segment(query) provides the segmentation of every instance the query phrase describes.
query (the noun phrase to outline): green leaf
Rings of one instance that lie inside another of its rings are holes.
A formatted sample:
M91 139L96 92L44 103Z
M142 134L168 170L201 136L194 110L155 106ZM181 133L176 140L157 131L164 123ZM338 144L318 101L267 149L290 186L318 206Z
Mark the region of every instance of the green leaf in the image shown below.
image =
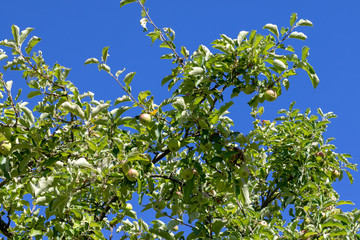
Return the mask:
M79 159L72 161L72 164L74 167L87 168L93 169L93 166L84 158L79 158Z
M289 88L289 80L288 79L284 79L282 82L283 85L286 89L287 91Z
M117 77L122 73L125 71L125 67L123 70L118 70L115 75Z
M105 64L108 56L109 56L108 51L109 47L104 47L102 50L102 60Z
M34 29L32 28L28 28L30 27L26 28L25 30L21 31L20 38L20 44L22 44L28 36Z
M1 51L0 52L0 61L9 57L7 55L5 52Z
M316 88L318 85L320 80L319 79L317 75L318 74L309 74L310 79L314 88Z
M199 75L203 73L204 71L204 69L200 67L193 67L191 71L188 73L191 75Z
M137 1L135 0L121 0L120 3L120 7L122 7L130 3L135 2Z
M43 93L40 91L31 91L27 96L27 98L31 99L32 98L36 96L40 95Z
M241 45L241 43L246 36L249 32L247 31L240 31L239 35L238 33L237 41L239 46Z
M73 104L69 102L65 101L67 102L65 102L61 104L61 108L75 115L81 117L79 118L84 118L84 116L85 116L83 111L77 104Z
M125 95L116 99L114 104L115 106L120 103L130 101L132 101L131 97L127 95Z
M275 59L274 58L273 63L274 66L282 71L287 69L287 68L286 64L282 61L277 59Z
M337 206L344 205L348 205L346 204L351 205L355 205L352 201L346 200L342 200L338 202L337 205Z
M30 54L30 53L34 46L38 44L41 40L42 39L36 36L33 36L29 41L27 47L25 49L26 53L29 54Z
M94 64L94 63L98 64L99 62L99 60L95 58L89 58L85 61L84 65L90 64Z
M214 235L218 235L223 227L226 225L226 221L225 221L221 219L215 219L212 224L212 231L216 234Z
M307 38L307 37L304 33L295 31L293 32L289 35L289 38L293 38L302 40L306 40Z
M266 24L263 28L263 29L267 29L272 33L278 37L279 37L279 33L277 25L271 24L270 23Z
M147 31L148 30L146 25L148 21L148 19L144 17L144 19L143 17L140 21L140 25L143 27L144 31Z
M126 86L129 86L134 77L136 73L137 72L130 72L132 73L128 73L123 80L125 82Z
M292 27L296 21L297 19L298 18L296 13L292 13L290 19L290 26Z
M102 111L106 109L111 105L107 103L105 104L100 104L95 108L91 111L91 117L94 118Z
M31 110L24 106L20 106L20 108L24 113L28 120L33 124L35 123L34 117Z
M353 183L354 179L351 173L345 169L346 170L344 170L348 177L351 184Z
M309 53L308 53L310 49L309 47L305 46L303 46L302 51L302 61L305 61L306 59L309 55Z
M99 64L98 67L99 71L103 70L109 73L111 72L111 68L106 64L102 63L103 64Z
M185 48L187 47L182 46L181 49L181 54L186 58L190 57L189 56L189 51Z
M148 231L159 236L167 240L175 240L175 239L168 231L157 228L153 228Z
M43 236L43 232L41 230L31 229L29 235L31 237L39 236Z
M305 19L301 19L295 24L298 26L309 26L313 27L313 23L310 21L306 19L304 20Z
M17 46L20 45L20 36L19 32L20 30L18 26L14 25L13 24L11 28L12 30L12 34L14 38L14 40Z

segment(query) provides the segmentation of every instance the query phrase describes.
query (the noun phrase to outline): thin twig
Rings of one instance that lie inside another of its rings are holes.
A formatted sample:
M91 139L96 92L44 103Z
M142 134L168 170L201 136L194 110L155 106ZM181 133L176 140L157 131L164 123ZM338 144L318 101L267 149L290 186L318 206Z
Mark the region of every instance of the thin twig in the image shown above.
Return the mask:
M145 13L148 21L156 30L160 32L160 37L162 41L166 43L173 52L175 54L176 58L177 59L181 59L181 58L177 53L173 46L167 41L162 32L155 24L152 20L150 16L146 10L146 9L143 4L142 4L140 0L137 0L138 4L140 5L142 9ZM183 62L180 62L181 65L183 65Z
M170 180L177 183L182 186L185 184L181 181L173 178L173 177L165 175L157 174L152 174L154 175L149 175L149 177L156 178L162 178Z

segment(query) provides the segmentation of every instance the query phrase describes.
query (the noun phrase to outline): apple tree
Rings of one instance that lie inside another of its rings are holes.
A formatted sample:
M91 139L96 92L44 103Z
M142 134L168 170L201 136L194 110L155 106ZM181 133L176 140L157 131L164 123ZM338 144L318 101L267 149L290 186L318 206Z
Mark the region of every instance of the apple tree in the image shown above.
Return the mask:
M323 113L320 108L315 115L308 109L301 111L291 104L289 108L280 110L277 118L271 121L262 119L264 101L273 102L289 88L292 77L299 71L306 71L314 88L318 85L319 79L307 59L309 47L305 46L297 53L287 40L292 38L301 41L308 37L300 30L313 25L311 21L297 18L297 14L291 14L289 27L280 27L267 23L262 33L255 31L241 31L236 38L223 35L212 42L212 50L201 44L191 55L185 46L177 47L174 42L175 32L170 28L158 28L152 20L143 0L121 0L121 7L131 3L138 4L141 9L141 25L153 43L158 42L170 52L160 58L171 60L174 66L161 82L173 95L158 103L150 91L142 91L136 96L132 93L131 83L136 73L112 69L107 63L109 47L103 48L99 58L88 58L85 63L90 68L95 65L115 80L124 93L113 102L96 99L93 92L83 92L67 79L70 69L57 63L51 66L46 63L44 53L33 49L42 39L31 35L33 28L21 30L14 24L11 29L13 38L0 41L5 50L0 52L0 58L3 70L0 74L0 178L0 233L9 239L106 239L103 230L110 230L109 240L118 232L123 239L358 239L360 211L356 209L349 212L342 211L339 206L353 203L341 200L331 184L347 175L353 181L350 170L356 170L356 165L348 161L350 155L336 152L330 138L325 140L323 135L335 113ZM245 94L252 97L248 103L250 115L254 118L252 131L244 133L236 131L237 124L228 115L236 101L240 101ZM6 78L9 71L20 71L30 91L24 98L20 90L14 94L11 81ZM136 201L140 211L154 211L156 215L152 222L145 222L132 207Z

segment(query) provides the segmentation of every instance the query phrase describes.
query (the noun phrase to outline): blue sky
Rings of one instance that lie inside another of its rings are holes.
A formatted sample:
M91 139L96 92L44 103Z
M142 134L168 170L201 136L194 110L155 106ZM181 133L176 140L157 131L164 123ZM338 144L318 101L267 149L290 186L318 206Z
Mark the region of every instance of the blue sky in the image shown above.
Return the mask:
M325 112L331 111L339 116L332 121L325 137L334 137L338 152L351 154L355 163L360 160L359 141L360 132L359 122L359 100L360 78L357 74L358 68L359 44L360 32L358 31L360 2L347 0L341 1L287 1L283 0L267 1L263 0L251 1L227 0L222 1L208 0L185 0L179 1L157 0L148 0L147 6L154 21L160 27L170 27L176 31L176 46L186 46L192 53L202 43L210 48L210 43L222 34L235 38L241 30L260 30L267 22L288 27L290 14L296 12L300 18L309 19L314 23L314 28L302 28L308 38L304 43L299 40L290 43L300 52L302 44L310 47L309 61L315 69L320 79L319 87L314 90L306 74L302 72L291 80L289 90L273 103L265 103L265 118L273 119L277 110L288 107L292 101L298 102L295 106L303 111L310 106L314 113L319 106ZM158 103L169 95L166 87L161 88L161 79L170 73L171 65L170 60L161 60L160 56L169 52L165 49L159 49L156 43L152 46L150 40L145 36L139 23L140 11L138 4L130 4L120 9L118 0L101 1L89 0L36 1L19 0L1 2L0 27L0 39L11 38L11 25L16 24L22 29L29 27L35 28L32 34L42 38L42 42L36 47L43 51L46 60L49 65L56 63L72 68L69 79L77 85L81 92L91 91L95 93L96 99L113 100L124 94L118 85L103 72L99 72L95 66L82 64L89 57L100 57L103 46L110 46L108 63L114 70L126 68L128 72L133 71L137 72L132 84L134 93L148 89L154 94ZM245 133L250 130L252 120L249 116L250 109L246 104L249 100L248 96L240 95L230 110L231 116L235 122L235 129ZM358 209L360 205L360 173L354 173L354 184L350 185L346 176L343 182L333 184L343 200L352 200ZM14 80L15 87L23 87L23 80L16 75L6 75L8 80ZM267 34L266 30L261 31Z

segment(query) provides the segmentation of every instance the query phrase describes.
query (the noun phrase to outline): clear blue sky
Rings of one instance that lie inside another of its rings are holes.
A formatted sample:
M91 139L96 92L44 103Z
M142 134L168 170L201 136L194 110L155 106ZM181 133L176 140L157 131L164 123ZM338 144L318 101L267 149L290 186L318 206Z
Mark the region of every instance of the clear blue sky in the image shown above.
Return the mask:
M297 11L299 18L310 19L314 24L313 28L302 28L308 38L305 42L298 41L293 44L300 51L303 43L310 47L310 62L316 70L320 80L318 88L314 90L306 74L302 73L292 79L289 91L284 93L276 102L264 104L266 118L273 119L277 110L288 107L293 100L297 101L296 107L304 110L309 107L315 112L320 107L325 112L331 111L340 116L331 123L325 137L334 137L338 152L352 154L354 163L360 160L359 141L360 132L359 122L359 100L360 78L357 73L360 53L359 46L360 33L358 13L360 9L360 1L316 1L312 0L296 1L281 0L269 1L262 0L252 1L226 0L184 0L180 1L158 0L148 0L147 6L153 19L159 27L172 27L176 32L176 43L178 47L185 46L192 52L202 43L210 48L210 43L222 33L235 39L240 30L260 30L267 22L288 27L290 14ZM103 46L110 46L109 64L113 70L125 68L129 71L137 72L132 85L134 92L149 90L155 95L158 103L169 94L166 88L161 88L161 79L170 73L171 65L169 60L159 60L160 56L168 51L157 47L156 42L152 47L149 39L145 36L139 23L140 17L140 8L135 2L120 9L120 1L70 0L53 1L43 0L32 1L19 0L1 2L0 27L0 39L11 38L11 25L16 24L22 29L29 27L35 28L32 34L41 37L42 41L37 48L42 50L49 65L56 63L72 68L69 78L78 86L81 92L92 91L97 99L115 99L124 93L104 72L99 72L95 66L82 65L88 57L100 57ZM235 120L236 130L247 132L251 126L250 110L245 103L250 99L241 95L231 109L231 117ZM350 185L347 176L341 184L334 184L342 199L354 201L356 209L360 207L360 174L355 172L354 184ZM21 86L21 79L13 79L15 86Z

